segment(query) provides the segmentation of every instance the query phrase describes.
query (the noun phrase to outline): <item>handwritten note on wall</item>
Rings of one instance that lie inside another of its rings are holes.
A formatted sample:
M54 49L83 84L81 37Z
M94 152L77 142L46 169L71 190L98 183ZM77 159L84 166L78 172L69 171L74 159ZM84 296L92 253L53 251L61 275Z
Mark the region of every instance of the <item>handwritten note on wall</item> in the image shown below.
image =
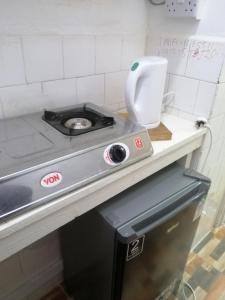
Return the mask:
M163 54L167 56L171 56L172 55L178 57L184 57L187 55L189 47L190 42L188 39L170 38L160 38L160 46L158 50L159 54Z
M222 67L223 67L225 55L225 39L220 38L204 37L200 37L196 36L187 38L177 37L167 37L163 36L152 39L149 43L150 45L150 54L162 56L167 57L169 62L168 71L171 73L179 75L184 75L188 77L213 82L218 82Z

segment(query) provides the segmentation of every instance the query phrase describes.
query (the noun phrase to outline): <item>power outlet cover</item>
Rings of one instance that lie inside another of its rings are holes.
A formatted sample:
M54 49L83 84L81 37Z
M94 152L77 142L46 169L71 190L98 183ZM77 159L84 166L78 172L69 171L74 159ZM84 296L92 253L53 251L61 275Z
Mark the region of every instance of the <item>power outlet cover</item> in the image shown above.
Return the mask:
M190 18L197 20L198 20L202 19L204 12L207 0L166 0L166 6L165 4L166 12L167 16L171 17Z

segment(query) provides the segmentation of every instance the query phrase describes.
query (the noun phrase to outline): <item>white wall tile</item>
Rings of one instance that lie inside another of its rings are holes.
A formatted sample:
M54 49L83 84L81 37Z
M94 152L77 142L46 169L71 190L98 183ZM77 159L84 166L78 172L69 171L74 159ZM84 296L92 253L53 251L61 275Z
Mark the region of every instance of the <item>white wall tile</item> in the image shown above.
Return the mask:
M0 38L0 86L12 85L17 84L21 84L25 83L24 65L23 62L21 44L20 38L16 37L3 37L5 38Z
M196 116L194 114L185 112L180 110L179 111L178 116L181 118L188 120L194 123L196 120Z
M0 86L4 86L16 84L21 84L25 83L24 63L23 62L21 43L20 38L16 37L4 37L0 38Z
M199 81L180 76L172 75L170 75L169 86L169 91L175 91L176 95L174 101L171 105L178 109L188 113L193 113L194 108L197 96Z
M222 67L220 76L219 81L221 83L225 83L225 60L224 58L223 66Z
M25 114L37 111L44 107L44 99L42 99L42 92L40 83L31 84L27 85L19 86L0 88L0 99L2 104L3 114L5 118L7 118Z
M61 256L59 243L58 236L57 232L54 232L49 235L36 242L30 246L19 252L22 270L25 275L33 274L38 271L42 269L40 268L46 267L52 263L59 260Z
M125 92L125 88L127 79L128 73L127 71L120 71L122 72L110 73L105 75L105 93L106 105L112 105L116 103L120 103L124 101Z
M223 131L225 130L220 130L224 128L224 122L225 120L224 115L220 115L222 116L217 116L211 119L210 120L209 122L212 133L213 139L213 143L215 143L224 138L224 134ZM209 145L209 135L208 135L205 141L206 145Z
M225 83L221 83L217 85L217 91L216 96L214 100L214 103L212 111L212 117L214 117L225 113Z
M189 39L185 38L186 37L166 36L149 36L148 38L147 49L147 54L150 55L162 56L167 58L168 60L168 72L173 74L180 75L184 75L185 73L190 44Z
M110 104L106 103L105 107L108 108L106 109L112 112L117 112L126 107L123 105L120 104L122 103L118 103Z
M86 102L90 102L94 103L98 105L104 105L104 75L97 75L95 76L85 77L77 79L77 91L78 101L79 103Z
M63 77L63 64L62 45L62 41L61 37L53 36L43 36L41 37L24 37L23 40L24 55L25 61L25 66L27 78L28 82L32 82L50 80L59 79Z
M75 37L65 37L63 41L64 55L64 73L65 77L75 77L94 74L95 70L95 36L77 36Z
M119 71L121 67L121 60L122 42L122 38L119 36L97 36L96 39L96 73L103 73L108 72Z
M145 50L146 37L144 36L125 36L123 40L122 53L122 68L123 70L127 70L130 69L131 63L136 59L140 57L144 56Z
M200 117L204 117L208 119L210 116L212 109L215 97L216 96L217 84L205 82L201 81L199 85L198 93L196 103L194 110L194 114L199 116Z
M77 80L75 79L66 79L64 80L60 80L45 82L43 84L43 94L49 97L52 105L53 103L55 107L61 107L66 106L73 105L77 103Z
M191 43L186 72L186 75L189 77L211 82L218 83L224 61L225 47L225 39L211 38L204 37L200 38L199 36L195 38L191 38Z
M166 113L179 117L180 110L178 110L178 109L171 106L167 106L165 110Z
M170 75L171 74L167 73L166 78L164 92L165 93L169 92L168 87L169 89L169 81Z
M17 255L13 255L13 256L2 262L1 261L0 268L0 293L0 298L2 293L9 291L15 287L22 279L23 281L24 276L20 267L19 256Z
M3 119L4 118L3 107L2 102L0 97L0 119Z

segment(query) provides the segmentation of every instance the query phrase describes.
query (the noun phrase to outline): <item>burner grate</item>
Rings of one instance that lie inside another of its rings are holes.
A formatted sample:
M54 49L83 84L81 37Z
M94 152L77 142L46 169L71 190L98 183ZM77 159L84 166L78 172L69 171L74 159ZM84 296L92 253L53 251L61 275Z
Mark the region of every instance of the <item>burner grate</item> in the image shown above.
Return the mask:
M83 134L100 129L112 126L116 123L113 117L106 116L90 108L86 106L88 105L84 105L84 106L68 110L58 112L50 111L45 111L43 116L43 120L59 131L63 134L69 136L75 136Z

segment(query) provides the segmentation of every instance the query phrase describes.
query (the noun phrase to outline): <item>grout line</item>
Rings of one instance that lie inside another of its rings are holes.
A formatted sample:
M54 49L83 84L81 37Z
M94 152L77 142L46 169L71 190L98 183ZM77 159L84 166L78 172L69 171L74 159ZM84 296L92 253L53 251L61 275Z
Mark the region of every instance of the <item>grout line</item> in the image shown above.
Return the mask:
M121 38L121 43L120 41L121 45L120 58L120 71L124 70L123 69L123 62L124 50L125 38L123 35Z
M77 103L79 103L78 94L78 81L76 77L74 86L75 90L75 98Z
M107 103L106 98L106 74L104 74L104 105L108 104Z
M41 82L41 92L44 96L44 82Z
M182 77L190 79L199 81L207 83L209 83L217 85L219 84L217 82L209 81L193 77L188 76L184 74L177 74L170 72L169 72L171 75L176 76ZM220 84L222 84L221 82Z
M63 78L64 80L66 76L65 75L65 63L64 48L64 36L62 36L61 40L61 44L62 58L62 66L63 74Z
M2 118L5 119L6 117L3 104L2 101L1 97L0 100L0 109L2 113Z
M22 55L23 65L25 80L26 84L29 84L26 70L25 55L24 50L24 46L23 39L24 38L20 37L20 43Z
M94 36L94 74L98 73L97 72L97 38L95 34Z
M188 53L185 67L184 74L185 76L186 74L188 65L191 53L191 50L192 42L193 41L189 40L187 50Z
M195 105L194 103L192 114L194 114L197 104L199 95L200 87L200 79L198 82L198 85L195 97Z

